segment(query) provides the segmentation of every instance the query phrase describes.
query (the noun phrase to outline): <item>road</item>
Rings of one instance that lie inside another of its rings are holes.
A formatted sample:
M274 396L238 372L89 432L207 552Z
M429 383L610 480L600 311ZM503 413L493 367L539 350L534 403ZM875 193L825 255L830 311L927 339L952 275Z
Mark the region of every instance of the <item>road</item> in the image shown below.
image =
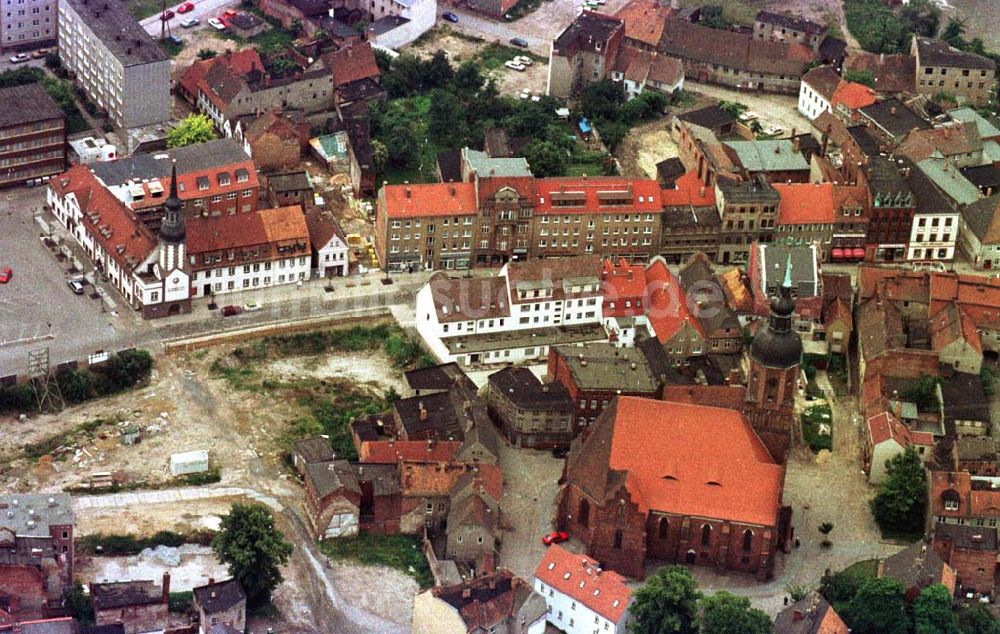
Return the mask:
M190 0L195 6L193 11L183 14L177 14L168 23L173 34L180 35L188 30L181 27L180 23L186 18L193 17L200 19L201 24L193 29L211 29L207 24L208 20L221 14L224 9L230 6L236 7L240 4L231 0ZM161 34L161 22L158 14L140 20L140 25L154 38L159 39ZM176 7L182 4L182 0L177 0L172 4L168 4L168 7L176 12Z

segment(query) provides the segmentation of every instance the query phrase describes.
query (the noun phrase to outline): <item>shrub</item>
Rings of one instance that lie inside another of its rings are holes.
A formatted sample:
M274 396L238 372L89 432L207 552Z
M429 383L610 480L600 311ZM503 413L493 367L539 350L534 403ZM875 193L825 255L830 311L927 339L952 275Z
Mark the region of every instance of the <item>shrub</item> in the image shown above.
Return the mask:
M185 591L183 592L170 592L168 599L168 611L171 612L185 614L191 610L193 603L193 591Z
M122 556L135 555L145 549L159 546L178 547L187 543L195 543L201 545L210 545L215 531L200 530L184 533L165 530L160 531L149 537L137 537L132 534L106 534L100 533L78 537L76 541L78 552L85 555Z

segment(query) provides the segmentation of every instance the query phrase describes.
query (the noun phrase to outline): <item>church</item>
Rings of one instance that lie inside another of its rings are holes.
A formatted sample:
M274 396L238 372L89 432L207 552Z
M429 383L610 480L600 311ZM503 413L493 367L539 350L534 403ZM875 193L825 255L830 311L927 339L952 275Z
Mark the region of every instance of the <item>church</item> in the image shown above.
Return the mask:
M631 577L642 579L647 558L664 562L711 566L719 572L741 571L765 580L772 576L775 552L787 549L792 536L791 509L782 503L786 457L791 446L795 420L794 411L802 344L792 325L791 282L787 274L785 282L771 302L769 320L757 331L746 358L747 386L666 386L662 401L633 397L618 397L606 408L587 434L575 440L568 457L558 513L558 526L586 544L587 554L601 561L606 567Z

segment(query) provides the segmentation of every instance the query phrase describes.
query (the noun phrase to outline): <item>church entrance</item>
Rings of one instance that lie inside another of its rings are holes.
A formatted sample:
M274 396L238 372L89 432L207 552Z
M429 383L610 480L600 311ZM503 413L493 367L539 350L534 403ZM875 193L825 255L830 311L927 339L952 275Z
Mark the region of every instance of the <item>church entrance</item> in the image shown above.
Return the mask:
M688 564L695 564L696 560L696 552L693 550L689 550L685 556L685 562Z

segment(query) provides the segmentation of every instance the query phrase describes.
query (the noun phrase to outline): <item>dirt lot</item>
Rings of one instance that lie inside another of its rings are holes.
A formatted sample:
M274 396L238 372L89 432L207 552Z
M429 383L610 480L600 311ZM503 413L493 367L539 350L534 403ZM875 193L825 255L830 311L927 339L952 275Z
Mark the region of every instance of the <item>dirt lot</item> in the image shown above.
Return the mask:
M669 132L671 119L665 118L634 128L618 149L617 156L621 165L623 177L656 178L656 163L665 159L678 156L678 149Z
M404 48L401 52L408 52L423 58L430 58L438 49L448 52L450 61L456 66L465 60L476 59L489 44L482 42L475 42L466 37L458 36L446 26L439 27L417 44ZM496 79L500 93L514 96L527 88L531 93L541 95L545 93L548 69L547 63L535 58L531 65L523 71L517 71L502 66L486 71L489 76Z

